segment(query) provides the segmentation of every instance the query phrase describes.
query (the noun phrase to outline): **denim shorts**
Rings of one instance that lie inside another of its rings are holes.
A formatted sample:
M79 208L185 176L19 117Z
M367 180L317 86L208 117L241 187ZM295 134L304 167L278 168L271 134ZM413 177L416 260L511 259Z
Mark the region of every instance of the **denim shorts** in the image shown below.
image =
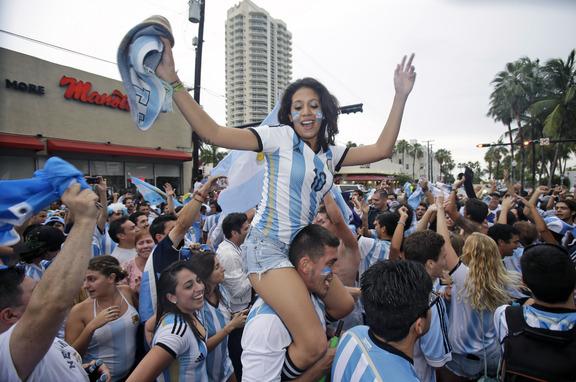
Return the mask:
M483 355L479 356L473 356L460 354L452 352L452 360L447 363L446 367L455 374L459 376L471 379L477 379L484 375L484 364ZM500 353L496 351L489 352L487 348L487 371L489 376L495 377L497 373L500 359Z
M284 268L294 268L288 257L288 244L282 242L264 235L261 231L252 226L244 242L241 247L245 270L249 274L255 273L259 275L271 269Z

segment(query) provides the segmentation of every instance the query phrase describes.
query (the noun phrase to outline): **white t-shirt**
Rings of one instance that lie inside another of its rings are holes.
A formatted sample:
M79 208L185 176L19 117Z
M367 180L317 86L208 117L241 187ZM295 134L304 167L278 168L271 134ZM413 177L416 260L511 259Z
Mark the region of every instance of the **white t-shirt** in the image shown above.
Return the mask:
M111 256L115 257L120 263L121 264L125 263L133 259L137 254L136 249L134 248L129 249L121 248L117 245L111 254Z
M80 355L69 345L61 339L55 338L47 353L37 365L26 380L28 382L39 382L54 381L65 382L90 381L82 366L82 361ZM0 381L5 382L21 381L17 373L11 357L9 345L11 336L14 329L18 324L16 324L0 335Z
M243 350L241 358L243 369L242 382L251 382L280 381L282 369L284 363L286 350L292 342L290 334L280 318L274 310L259 297L251 309L246 322L241 342ZM325 329L325 316L323 304L317 297L311 296L314 307L322 325Z
M337 171L347 152L347 148L343 146L329 146L326 151L320 150L317 154L298 136L290 126L282 126L270 127L265 125L250 129L257 137L261 149L264 153L266 160L266 169L263 182L262 197L252 224L266 236L284 243L289 243L300 229L312 222L322 199L332 186L333 182L333 172Z

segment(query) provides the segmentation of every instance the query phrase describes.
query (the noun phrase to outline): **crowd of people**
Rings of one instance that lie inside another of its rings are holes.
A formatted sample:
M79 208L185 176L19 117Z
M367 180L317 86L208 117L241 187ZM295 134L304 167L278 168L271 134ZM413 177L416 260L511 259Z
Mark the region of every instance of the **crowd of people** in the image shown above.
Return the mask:
M33 213L17 230L22 240L16 245L0 247L0 381L57 381L283 381L466 381L494 377L504 380L576 381L575 236L576 200L566 188L523 190L507 179L470 191L471 178L463 176L448 189L423 179L404 185L384 181L374 189L342 194L349 204L343 211L331 194L333 175L340 167L374 162L391 155L400 127L404 106L416 79L411 57L403 59L394 72L395 97L389 117L375 144L350 148L336 146L338 102L320 82L307 77L287 87L279 111L280 126L262 126L252 129L231 129L217 125L181 87L168 41L156 74L174 88L174 101L193 130L206 141L224 148L264 152L266 167L261 202L252 209L223 214L218 205L219 177L211 177L197 183L187 203L170 184L165 184L166 204L151 205L133 189L109 195L105 178L99 177L91 189L73 181L58 201Z

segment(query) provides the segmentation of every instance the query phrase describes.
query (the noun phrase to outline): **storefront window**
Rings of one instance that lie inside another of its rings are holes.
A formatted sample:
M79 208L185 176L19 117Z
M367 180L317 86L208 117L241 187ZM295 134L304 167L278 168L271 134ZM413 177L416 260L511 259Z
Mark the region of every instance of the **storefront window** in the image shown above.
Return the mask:
M35 159L27 157L9 156L0 156L0 179L19 179L28 178L32 177L35 169L34 160Z
M125 188L124 167L122 162L94 161L90 161L90 176L101 176L106 178L108 186L115 192Z
M75 167L85 175L89 175L90 174L89 169L89 165L87 160L69 159L66 160Z
M155 164L154 169L156 180L156 186L163 190L164 183L170 183L174 189L175 188L177 193L180 194L182 193L181 186L181 179L180 166L175 164Z

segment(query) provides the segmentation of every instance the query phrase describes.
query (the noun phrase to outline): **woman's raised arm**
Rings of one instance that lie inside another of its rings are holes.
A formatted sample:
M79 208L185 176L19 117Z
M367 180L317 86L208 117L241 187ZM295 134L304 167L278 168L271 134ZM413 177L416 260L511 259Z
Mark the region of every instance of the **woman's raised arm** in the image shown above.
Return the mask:
M218 125L202 108L183 87L175 69L175 65L171 46L168 40L162 38L164 45L164 50L161 62L155 71L158 77L172 85L175 89L173 98L182 114L191 127L201 138L206 143L229 149L246 150L259 150L258 137L247 129L230 128Z
M395 96L393 102L392 107L385 125L376 143L364 146L350 148L342 164L344 166L358 165L363 164L372 163L392 156L395 143L399 132L406 101L413 87L416 77L415 68L412 66L413 54L408 59L404 56L402 62L398 64L395 70L394 75Z

